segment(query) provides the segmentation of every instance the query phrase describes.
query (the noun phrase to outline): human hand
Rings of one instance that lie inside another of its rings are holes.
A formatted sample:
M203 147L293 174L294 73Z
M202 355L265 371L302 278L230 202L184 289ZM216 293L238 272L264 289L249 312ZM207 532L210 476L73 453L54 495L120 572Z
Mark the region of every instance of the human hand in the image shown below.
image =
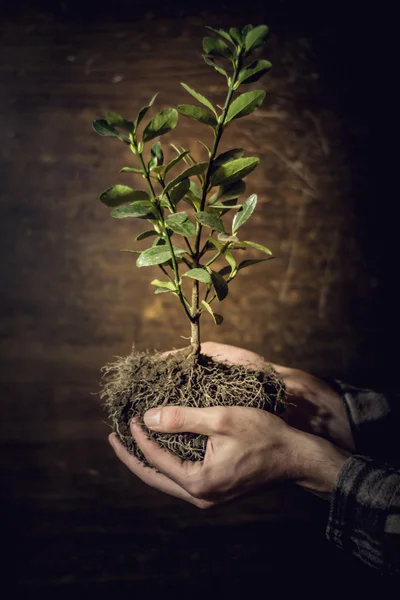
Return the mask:
M208 436L206 452L204 461L183 461L161 447L147 436L136 419L131 424L132 435L148 461L155 469L147 467L125 449L114 434L110 435L109 440L118 457L129 469L147 484L173 496L183 499L201 508L207 508L215 504L228 501L264 484L285 481L293 481L308 490L323 497L329 497L341 468L348 455L325 440L293 429L278 417L259 409L244 407L222 407L196 408L177 406L165 406L159 409L150 409L144 416L145 424L151 429L161 432L193 432Z
M287 395L287 402L285 411L282 417L289 425L305 432L320 436L351 452L355 452L355 447L347 412L343 402L339 395L325 382L303 371L270 363L277 372L285 384ZM234 364L240 364L261 369L265 368L266 362L262 357L253 352L233 346L211 342L205 342L201 348L203 353L211 357Z

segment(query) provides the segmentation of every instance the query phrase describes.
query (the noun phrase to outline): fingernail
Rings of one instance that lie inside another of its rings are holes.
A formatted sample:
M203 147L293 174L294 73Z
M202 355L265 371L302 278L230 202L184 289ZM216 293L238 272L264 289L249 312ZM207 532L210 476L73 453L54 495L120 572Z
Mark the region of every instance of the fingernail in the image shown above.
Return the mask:
M144 417L144 421L147 426L151 427L156 426L160 424L161 416L161 411L158 409L151 409L145 413Z

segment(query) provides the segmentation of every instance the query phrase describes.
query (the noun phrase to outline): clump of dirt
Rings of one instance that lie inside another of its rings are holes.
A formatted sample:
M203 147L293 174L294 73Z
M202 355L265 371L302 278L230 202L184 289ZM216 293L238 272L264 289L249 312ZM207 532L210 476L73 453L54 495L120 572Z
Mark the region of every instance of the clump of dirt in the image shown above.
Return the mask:
M266 365L266 370L251 370L244 366L218 362L202 354L196 358L189 356L188 349L171 354L138 352L133 349L132 353L125 357L116 357L116 361L103 366L100 397L104 402L114 429L123 445L147 466L150 466L131 434L129 425L132 417L139 417L139 421L151 439L156 440L160 446L172 452L182 459L196 461L204 459L207 440L207 436L193 433L165 433L155 432L147 428L143 421L143 415L148 409L168 405L180 405L194 407L227 406L243 406L261 409L276 414L283 413L285 393L284 385L271 366Z

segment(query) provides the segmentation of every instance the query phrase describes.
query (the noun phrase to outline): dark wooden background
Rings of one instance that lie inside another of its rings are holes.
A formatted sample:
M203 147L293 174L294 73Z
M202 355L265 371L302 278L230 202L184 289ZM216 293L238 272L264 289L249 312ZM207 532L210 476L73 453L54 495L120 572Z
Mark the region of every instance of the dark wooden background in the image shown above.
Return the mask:
M277 259L248 271L235 281L222 309L226 322L217 330L211 322L204 322L203 338L244 346L280 363L377 387L396 385L397 296L396 165L391 165L396 123L391 109L393 85L387 16L382 7L375 18L337 2L318 6L281 0L273 8L252 1L241 8L204 2L201 7L123 2L118 0L111 5L71 2L9 3L3 10L0 72L1 166L1 305L2 511L9 579L25 593L40 590L62 594L196 590L214 595L263 586L267 592L274 575L284 590L306 591L347 584L366 590L385 584L380 577L330 546L324 539L327 505L290 487L263 490L234 504L204 512L147 488L118 463L106 441L107 430L97 394L100 367L113 356L127 354L131 347L166 349L181 346L188 329L179 307L172 299L153 295L148 270L135 270L133 257L120 253L143 228L143 222L113 221L96 198L105 187L130 180L118 170L133 161L121 143L99 138L91 131L91 121L111 109L130 118L159 90L158 109L187 101L178 83L184 81L220 104L224 94L222 79L201 61L200 50L205 25L226 26L268 22L273 32L264 53L275 64L270 76L261 82L269 93L261 110L231 126L223 147L242 146L262 159L260 168L249 178L248 191L259 194L260 203L248 231L251 238L272 248ZM184 119L169 137L202 156L195 139L205 131Z

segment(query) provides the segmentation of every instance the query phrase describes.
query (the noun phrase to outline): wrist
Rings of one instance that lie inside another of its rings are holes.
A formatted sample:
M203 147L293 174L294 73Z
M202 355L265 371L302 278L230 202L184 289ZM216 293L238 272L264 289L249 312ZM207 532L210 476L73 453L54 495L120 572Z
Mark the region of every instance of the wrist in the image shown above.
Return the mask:
M291 445L292 481L307 491L329 500L334 489L340 472L344 464L351 454L347 451L337 447L328 441L317 436L299 431L294 430Z

